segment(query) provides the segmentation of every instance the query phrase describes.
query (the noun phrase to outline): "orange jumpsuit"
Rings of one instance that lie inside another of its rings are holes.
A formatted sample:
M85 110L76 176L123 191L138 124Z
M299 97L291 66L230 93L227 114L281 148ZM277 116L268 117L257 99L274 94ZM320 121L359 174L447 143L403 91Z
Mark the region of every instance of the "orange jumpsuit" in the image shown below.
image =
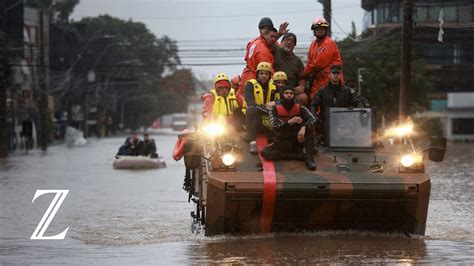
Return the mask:
M272 48L262 36L260 36L251 41L247 45L245 58L246 66L243 70L241 77L242 78L237 95L243 95L244 87L247 81L251 79L256 79L256 69L257 65L261 62L268 62L273 66L274 62L274 58L272 52Z
M313 79L312 86L310 94L310 100L311 102L316 93L321 87L326 85L329 81L329 71L331 65L342 65L342 60L338 49L334 41L329 37L325 37L322 41L313 40L309 49L308 59L308 63L303 71L303 77L308 78L310 74L313 74ZM342 82L343 82L342 72L340 77Z

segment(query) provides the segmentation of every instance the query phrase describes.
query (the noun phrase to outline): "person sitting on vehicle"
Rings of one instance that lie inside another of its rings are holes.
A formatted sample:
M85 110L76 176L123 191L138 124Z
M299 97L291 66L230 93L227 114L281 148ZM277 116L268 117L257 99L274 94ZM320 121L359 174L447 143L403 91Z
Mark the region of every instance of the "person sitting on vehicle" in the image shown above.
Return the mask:
M155 142L153 138L149 138L149 134L148 133L144 133L143 136L143 140L139 142L140 151L140 155L144 156L148 156L152 158L158 158L158 154L156 152L157 149L156 148Z
M234 76L231 80L231 86L233 90L234 88L234 92L238 92L236 91L238 90L240 85L241 85L241 76L239 75Z
M330 68L330 73L329 75L330 79L328 84L320 89L316 94L311 104L311 110L314 115L319 111L319 118L321 119L320 128L318 128L318 134L322 134L323 138L321 139L325 142L324 134L326 130L325 120L327 119L327 113L331 107L360 107L367 106L365 100L349 87L343 84L339 76L341 72L341 65L332 65Z
M263 148L261 152L262 157L268 160L304 160L307 168L311 170L316 170L316 164L314 160L314 147L313 126L316 122L316 117L304 106L295 102L295 92L294 87L290 85L286 85L280 92L282 98L272 110L270 113L270 121L275 135L273 143ZM305 152L302 151L304 147Z
M118 152L116 156L138 156L140 153L140 141L136 132L132 131L130 137L127 137L123 145L120 147Z
M271 109L276 103L276 101L280 99L280 94L271 78L272 72L272 67L270 63L262 62L257 65L257 77L248 81L245 85L244 90L244 111L246 115L246 119L245 123L247 131L242 136L242 138L251 143L251 153L256 153L256 137L257 133L266 133L271 129L268 114Z
M306 79L300 79L298 74L304 70L304 65L302 61L299 57L294 54L294 49L296 45L296 41L297 39L295 33L286 33L283 37L280 45L275 45L273 49L273 53L275 62L275 71L282 71L286 74L287 78L287 83L295 88L295 98L297 102L304 105L308 105L308 96L305 92Z
M210 92L206 94L202 97L203 103L203 117L205 120L216 119L220 119L224 118L233 125L240 125L237 129L241 130L244 120L244 115L237 101L238 97L242 98L242 96L237 95L233 89L227 75L223 73L221 73L215 76L214 83L214 88L210 90ZM239 101L243 103L243 99Z
M278 90L279 91L281 91L287 84L288 83L288 79L286 73L282 71L278 71L274 73L272 79Z

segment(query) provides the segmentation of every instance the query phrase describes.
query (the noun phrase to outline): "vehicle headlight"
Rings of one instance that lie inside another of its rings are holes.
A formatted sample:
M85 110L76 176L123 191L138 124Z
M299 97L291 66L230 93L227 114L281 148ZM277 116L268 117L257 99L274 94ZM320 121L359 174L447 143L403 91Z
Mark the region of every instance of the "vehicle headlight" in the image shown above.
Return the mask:
M225 127L221 124L214 123L212 124L208 124L203 127L203 130L206 135L213 137L220 136L224 134L225 132Z
M400 137L406 136L407 135L411 135L413 132L413 124L407 124L400 126L396 128L395 129L395 133Z
M396 127L395 127L388 129L386 134L389 136L404 137L411 135L413 135L414 131L414 125L411 123L406 123L408 124L403 124Z
M405 155L401 158L400 162L403 167L411 167L415 162L415 158L411 155Z
M423 158L421 155L417 154L406 154L401 157L400 162L401 168L400 166L399 171L402 173L423 173L424 171L424 167Z
M236 160L234 156L230 153L227 153L222 156L222 162L224 165L229 167L230 166L234 164Z

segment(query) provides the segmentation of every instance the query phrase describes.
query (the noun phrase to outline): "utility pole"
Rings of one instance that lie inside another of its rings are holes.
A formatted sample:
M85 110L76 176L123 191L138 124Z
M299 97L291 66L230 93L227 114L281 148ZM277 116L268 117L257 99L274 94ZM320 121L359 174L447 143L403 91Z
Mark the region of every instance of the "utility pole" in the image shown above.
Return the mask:
M48 87L46 84L47 69L45 65L45 55L44 48L45 44L44 27L44 11L42 10L38 13L40 14L39 23L39 80L39 101L40 123L40 145L42 150L46 152L49 141L49 128L48 121L49 117L48 106L48 95L49 97Z
M410 102L409 94L406 92L409 92L411 81L411 61L412 57L411 53L412 47L412 28L413 0L404 0L403 5L403 16L401 57L401 73L400 80L399 103L399 117L400 123L404 119L407 113L407 107Z
M6 1L0 0L0 158L8 157L8 150L7 127L7 116L6 97L7 83L6 85L7 78L6 73L8 65L7 55L6 51L7 47L6 42Z
M320 0L321 3L322 1L323 7L323 15L325 19L326 19L329 25L327 34L329 35L327 36L331 36L331 29L332 25L331 21L332 11L331 4L331 0Z

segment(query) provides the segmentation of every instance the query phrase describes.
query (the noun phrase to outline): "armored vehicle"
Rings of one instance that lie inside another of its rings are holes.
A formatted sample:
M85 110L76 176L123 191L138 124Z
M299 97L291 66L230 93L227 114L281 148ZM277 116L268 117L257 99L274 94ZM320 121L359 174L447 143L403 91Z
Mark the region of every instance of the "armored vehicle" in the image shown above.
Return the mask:
M196 205L196 210L191 213L195 223L195 228L203 228L206 235L227 234L247 234L286 231L343 230L349 229L417 234L424 235L430 194L430 177L425 173L424 155L426 151L432 161L443 161L446 144L446 139L442 137L433 137L430 148L423 151L418 149L411 139L413 124L402 125L380 132L375 130L371 108L331 108L328 113L326 130L325 147L321 147L315 156L317 171L308 171L302 161L266 161L260 156L248 154L249 145L239 139L235 133L225 134L225 130L216 125L206 125L196 132L179 136L187 141L184 148L184 158L186 169L184 188L189 193L189 197ZM257 136L258 151L268 143L267 136Z

